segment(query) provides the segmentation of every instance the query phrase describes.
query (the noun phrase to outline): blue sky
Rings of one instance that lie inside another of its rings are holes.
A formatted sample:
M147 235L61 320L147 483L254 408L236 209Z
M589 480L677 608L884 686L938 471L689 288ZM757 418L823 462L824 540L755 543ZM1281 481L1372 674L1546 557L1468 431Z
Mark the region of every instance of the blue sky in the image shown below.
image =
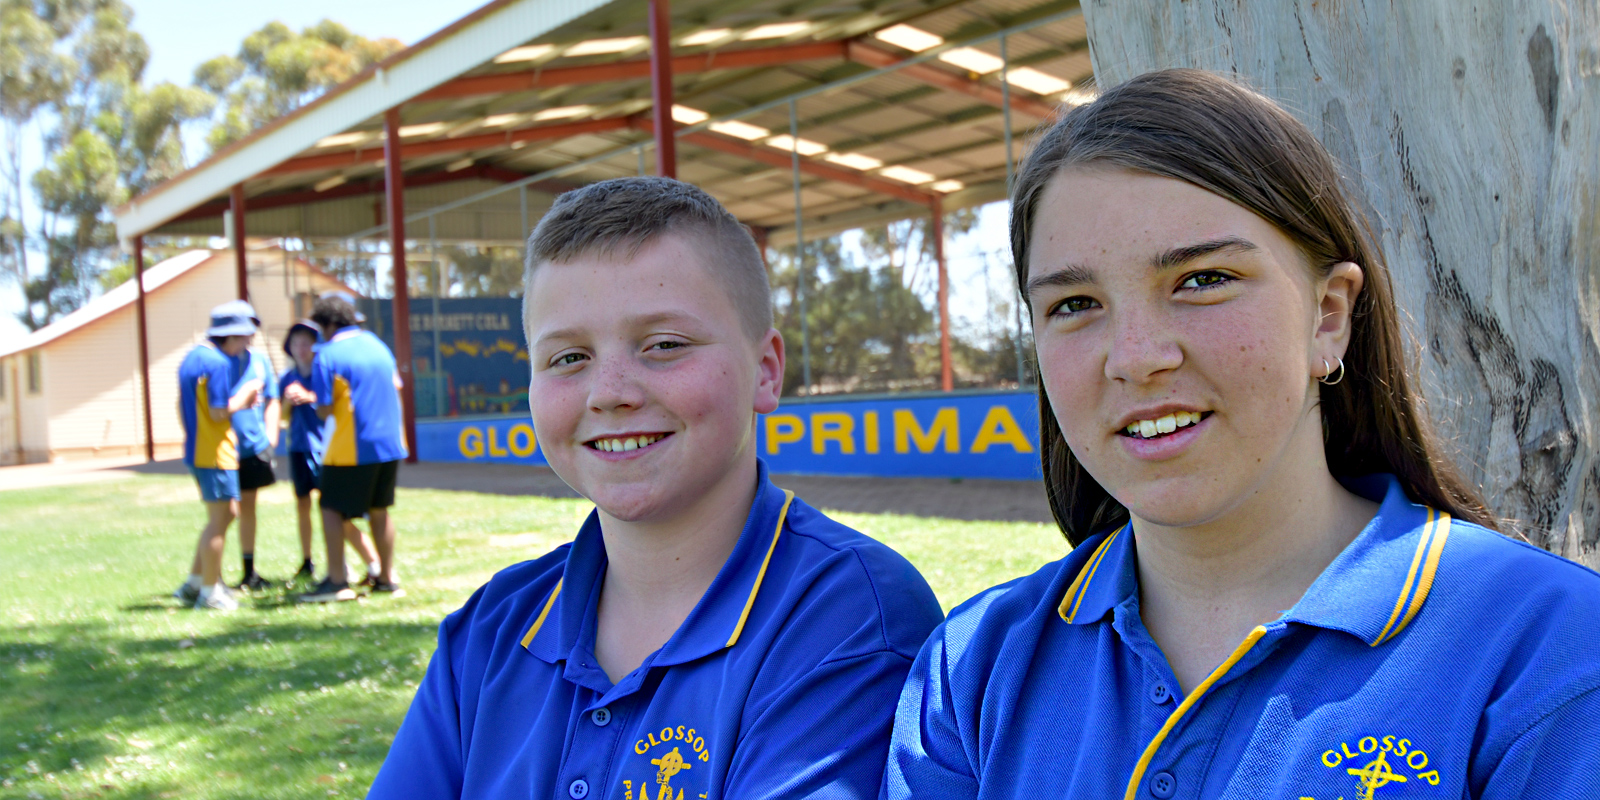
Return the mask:
M189 84L195 67L216 55L235 52L245 36L276 19L297 30L329 18L366 37L392 37L411 45L476 8L477 0L460 3L413 0L271 0L267 2L214 1L200 5L191 0L128 0L135 13L131 27L145 37L152 54L144 76L146 84L168 81ZM1010 291L1011 279L1004 274L1010 259L993 254L996 244L1007 242L1005 205L993 204L983 209L980 227L970 235L954 239L948 249L952 278L953 321L981 324L986 295L983 254L989 253L988 292ZM24 334L26 329L14 318L20 307L20 292L13 286L0 287L0 338ZM24 155L29 174L40 164L37 136L32 136ZM29 225L37 226L39 214L35 208L29 212ZM30 259L35 266L41 261L36 255Z

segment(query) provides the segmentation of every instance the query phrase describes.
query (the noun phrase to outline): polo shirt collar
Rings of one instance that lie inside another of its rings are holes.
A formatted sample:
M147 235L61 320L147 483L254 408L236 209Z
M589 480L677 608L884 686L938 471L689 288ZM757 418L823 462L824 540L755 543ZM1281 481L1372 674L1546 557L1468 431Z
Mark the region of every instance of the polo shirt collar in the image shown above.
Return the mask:
M766 576L768 566L781 535L793 495L771 484L765 463L758 461L757 492L736 546L702 598L666 644L646 660L645 666L669 666L688 662L733 646L739 641ZM521 641L530 654L552 664L565 659L592 663L600 589L607 561L597 510L588 516L569 551L560 582L540 604Z
M1348 489L1381 505L1376 516L1323 572L1282 620L1347 632L1375 647L1392 639L1411 622L1425 602L1437 574L1451 526L1451 515L1411 502L1397 478L1391 475L1373 475L1340 480ZM1064 593L1057 613L1066 623L1081 625L1101 622L1111 610L1138 592L1137 561L1131 526L1125 525L1100 539Z

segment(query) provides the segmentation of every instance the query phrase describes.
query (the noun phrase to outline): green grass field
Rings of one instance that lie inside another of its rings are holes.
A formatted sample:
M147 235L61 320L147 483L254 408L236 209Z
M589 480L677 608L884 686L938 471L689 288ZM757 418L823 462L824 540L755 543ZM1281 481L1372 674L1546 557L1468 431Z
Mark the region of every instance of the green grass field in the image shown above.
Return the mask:
M362 796L379 767L435 645L436 624L501 567L539 555L570 537L590 508L580 501L402 489L397 501L401 576L410 594L323 607L294 607L281 593L247 600L237 614L183 610L167 595L185 575L203 515L193 483L185 477L141 476L124 481L41 490L0 492L0 798L317 798ZM870 514L838 514L839 519L891 545L921 568L946 608L988 586L1032 570L1067 551L1053 527L1026 523L977 523ZM291 492L282 484L262 494L258 566L268 578L286 577L298 563ZM239 572L236 542L230 541L224 576L234 580Z

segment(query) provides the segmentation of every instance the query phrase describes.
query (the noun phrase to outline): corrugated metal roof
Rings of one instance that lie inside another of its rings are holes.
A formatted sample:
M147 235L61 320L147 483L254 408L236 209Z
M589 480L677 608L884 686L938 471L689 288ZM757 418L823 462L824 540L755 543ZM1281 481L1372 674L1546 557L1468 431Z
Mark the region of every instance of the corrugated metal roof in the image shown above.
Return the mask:
M688 66L675 72L675 103L715 117L738 116L741 132L679 131L679 175L712 191L742 219L781 240L794 223L794 202L786 148L790 122L786 99L794 94L803 146L827 148L807 158L844 171L807 175L801 195L808 232L824 233L838 225L925 213L916 201L872 186L904 185L925 197L942 196L947 209L1003 197L1005 164L996 31L1011 30L1006 42L1012 76L1013 132L1019 143L1063 95L1063 87L1093 84L1083 24L1073 0L888 0L869 6L831 0L679 0L673 3L675 57ZM407 212L412 218L500 186L560 170L529 197L533 220L561 188L639 171L639 148L650 148L643 0L499 0L395 58L383 82L369 74L241 147L221 154L128 206L117 218L124 236L141 229L158 235L219 233L227 176L242 179L248 196L245 230L257 234L336 238L380 232L382 110L402 103ZM521 238L520 193L509 192L439 214L433 228L441 238ZM877 34L903 24L944 40L920 55ZM922 62L898 71L873 72L887 64L921 57ZM542 138L555 125L570 135ZM425 64L439 70L425 77L416 72ZM413 220L410 237L426 235Z

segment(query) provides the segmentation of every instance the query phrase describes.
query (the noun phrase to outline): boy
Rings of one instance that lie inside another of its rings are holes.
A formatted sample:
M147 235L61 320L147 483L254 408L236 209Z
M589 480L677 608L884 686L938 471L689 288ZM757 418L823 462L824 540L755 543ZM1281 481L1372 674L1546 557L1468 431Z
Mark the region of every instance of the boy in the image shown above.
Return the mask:
M315 346L321 337L321 328L312 320L302 320L292 326L284 343L284 350L293 362L278 379L278 387L283 403L283 416L289 427L288 452L290 471L296 497L298 531L303 561L293 580L311 583L315 569L311 553L313 533L311 492L319 488L322 453L324 447L323 424L315 410L315 396L310 389ZM367 567L367 585L375 583L378 572L376 556L358 528L352 522L344 521L345 539L360 555Z
M379 574L370 591L375 595L404 596L394 573L395 526L389 510L393 504L398 462L407 455L399 395L400 379L393 354L378 337L358 327L358 315L347 293L326 293L314 304L312 320L329 334L313 362L312 387L319 419L333 418L326 435L319 499L328 565L327 577L314 589L297 597L300 602L336 602L356 598L347 583L344 559L344 528L348 521L365 515L369 518L379 563Z
M540 447L559 476L597 506L571 543L501 572L441 625L438 649L370 794L371 798L520 796L653 800L815 797L877 798L897 695L916 652L943 615L930 589L911 565L890 549L829 519L771 483L755 449L757 416L777 408L785 347L773 324L768 278L751 236L716 200L697 188L662 177L603 181L560 196L530 238L523 308L531 358L530 407Z
M255 350L247 350L238 357L243 365L240 385L248 383L262 387L254 403L232 414L232 425L237 438L238 451L239 509L238 517L243 576L237 588L252 591L262 591L272 584L257 573L254 563L257 523L256 505L257 491L274 483L273 452L277 446L279 427L275 424L267 426L266 419L277 420L279 416L279 387L272 374L270 362L265 354Z
M239 356L245 352L259 324L252 307L244 301L232 301L213 308L206 339L188 352L178 371L180 387L179 412L185 432L185 462L198 485L207 514L207 523L201 533L189 578L174 592L174 596L198 609L233 611L238 603L221 581L221 565L226 531L234 516L234 503L240 498L236 436L229 417L254 403L262 384L237 380L243 371Z

